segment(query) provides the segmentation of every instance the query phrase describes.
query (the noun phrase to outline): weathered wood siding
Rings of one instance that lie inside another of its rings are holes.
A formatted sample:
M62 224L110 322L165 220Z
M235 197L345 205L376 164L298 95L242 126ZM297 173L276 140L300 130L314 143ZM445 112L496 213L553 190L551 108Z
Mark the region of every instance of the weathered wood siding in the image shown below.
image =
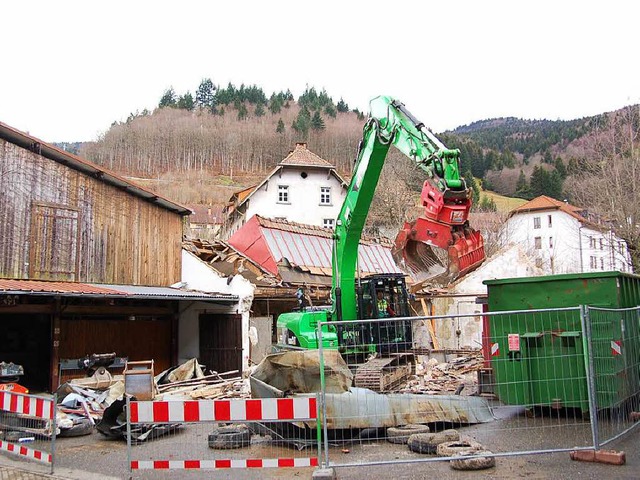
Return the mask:
M170 285L180 280L181 260L182 219L180 215L153 204L108 184L6 141L0 139L0 277L45 279L71 281L162 286Z

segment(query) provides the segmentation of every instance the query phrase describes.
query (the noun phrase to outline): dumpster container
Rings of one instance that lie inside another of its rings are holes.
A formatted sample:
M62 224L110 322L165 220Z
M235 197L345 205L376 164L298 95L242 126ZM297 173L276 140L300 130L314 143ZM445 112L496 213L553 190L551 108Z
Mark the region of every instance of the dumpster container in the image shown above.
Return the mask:
M579 311L525 312L529 310L587 306L616 309L640 306L640 276L616 272L594 272L534 277L486 280L489 312L519 312L489 317L489 331L484 333L490 338L492 355L490 359L496 383L495 390L501 401L508 404L581 408L584 412L588 410L588 397L581 322ZM637 314L629 315L613 312L594 312L591 338L598 404L599 408L608 408L638 391L640 376L636 360L628 357L638 351L640 330ZM621 342L621 354L615 354L612 349L613 342ZM628 366L634 366L632 371L628 371Z

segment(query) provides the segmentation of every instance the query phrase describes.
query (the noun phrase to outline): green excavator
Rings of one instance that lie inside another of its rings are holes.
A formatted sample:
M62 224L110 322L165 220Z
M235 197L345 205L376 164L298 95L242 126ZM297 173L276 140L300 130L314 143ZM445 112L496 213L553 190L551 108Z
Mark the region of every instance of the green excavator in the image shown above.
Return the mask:
M405 223L396 238L392 253L397 264L417 282L434 281L447 284L477 268L485 259L483 239L480 233L469 226L468 217L472 202L470 191L459 171L459 150L446 147L398 101L386 96L379 96L370 101L370 115L364 127L352 178L335 226L332 257L332 305L327 307L312 307L280 315L277 322L280 344L289 348L318 349L317 330L318 322L336 322L324 327L322 333L323 348L338 349L350 365L358 365L355 374L355 385L381 391L390 389L411 373L413 339L410 319L384 320L363 324L342 321L376 318L409 316L408 295L403 274L381 274L356 279L358 248L362 232L389 148L392 144L426 173L421 196L424 214L414 221Z

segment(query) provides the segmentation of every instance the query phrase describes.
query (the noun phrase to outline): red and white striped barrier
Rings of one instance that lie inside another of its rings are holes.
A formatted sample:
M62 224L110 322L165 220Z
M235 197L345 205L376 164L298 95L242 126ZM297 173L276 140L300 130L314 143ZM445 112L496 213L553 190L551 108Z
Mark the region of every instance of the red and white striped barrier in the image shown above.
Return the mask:
M55 405L55 401L49 399L8 391L0 391L0 410L43 420L50 420L54 418ZM46 463L52 464L53 459L51 453L27 447L23 445L0 440L0 451L4 451ZM20 426L15 428L20 431ZM31 434L24 433L30 436Z
M52 455L46 452L41 451L33 449L20 445L0 440L0 450L9 452L14 454L23 456L46 463L52 463Z
M296 398L241 399L227 400L175 401L141 401L131 402L131 410L130 419L132 423L201 422L226 422L315 420L317 416L316 397L298 397Z
M256 468L317 467L319 463L317 458L279 458L275 459L228 459L206 460L188 460L182 461L164 460L148 461L136 460L131 462L131 469L136 470L151 469L155 470L174 469L219 469L242 468Z
M36 417L47 420L53 419L54 412L54 402L48 399L7 391L0 391L0 410Z
M312 421L317 419L317 397L297 397L291 398L242 399L223 400L175 401L133 401L129 403L129 420L131 424L186 423L242 422L261 421L275 422L300 421ZM205 460L201 459L179 460L130 460L130 470L165 470L172 469L181 470L247 468L315 467L319 465L318 458L282 458L254 459L219 459Z

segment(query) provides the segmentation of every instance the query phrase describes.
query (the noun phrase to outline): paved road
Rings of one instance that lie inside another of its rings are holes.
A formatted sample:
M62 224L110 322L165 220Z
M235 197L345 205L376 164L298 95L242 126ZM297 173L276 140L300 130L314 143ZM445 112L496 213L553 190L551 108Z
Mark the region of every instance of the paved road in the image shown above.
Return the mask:
M615 466L571 461L568 453L529 455L514 457L498 457L496 467L485 471L471 473L452 471L446 462L438 462L350 467L340 467L336 469L339 479L350 480L387 477L402 480L441 479L469 479L471 474L476 479L540 479L577 478L586 480L621 479L640 479L640 427L623 438L605 448L626 451L627 465ZM40 464L25 461L7 454L0 454L0 480L40 480L44 479L99 480L129 479L130 475L126 467L126 446L124 442L107 440L95 431L91 436L60 439L57 444L58 458L54 476L48 475L49 468ZM566 446L581 444L580 431L570 432L567 428L547 429L537 432L533 430L487 430L488 426L495 427L496 422L488 424L466 427L460 431L475 438L496 451L508 451L509 447L518 448L544 441L547 445L551 440ZM382 440L353 444L349 448L333 447L330 454L331 461L339 464L382 460L399 462L403 460L428 458L408 451L406 447L391 444ZM267 469L207 471L206 478L243 480L273 478L293 480L311 478L313 468L293 469ZM202 478L202 471L196 472L175 471L167 472L148 471L133 475L133 479L188 479ZM172 443L177 447L179 439L175 438Z

